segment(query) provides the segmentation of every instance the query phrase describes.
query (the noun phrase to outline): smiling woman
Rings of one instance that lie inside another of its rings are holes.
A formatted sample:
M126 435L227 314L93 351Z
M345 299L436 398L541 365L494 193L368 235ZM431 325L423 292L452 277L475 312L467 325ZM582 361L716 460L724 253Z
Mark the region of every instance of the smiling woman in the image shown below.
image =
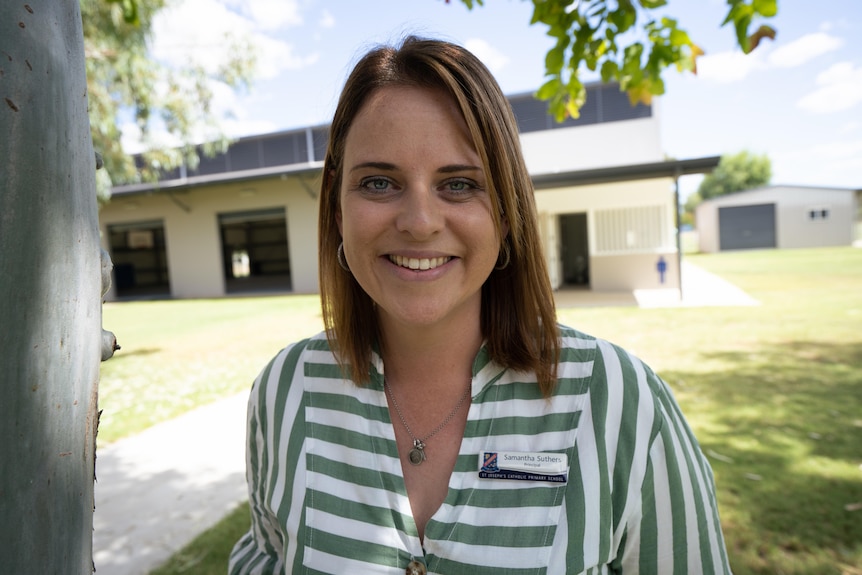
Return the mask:
M539 242L533 190L521 153L513 113L489 71L467 50L445 42L409 38L400 46L375 49L361 59L345 84L332 125L320 196L319 235L320 280L326 332L286 347L260 374L250 394L247 462L253 527L233 549L229 571L234 574L298 572L331 573L729 573L710 469L667 386L646 365L614 345L556 324L553 296Z
M465 122L453 99L443 92L424 88L391 86L380 89L370 97L354 121L347 136L337 218L347 261L355 279L376 305L384 348L394 345L389 339L402 340L416 326L462 335L465 346L477 350L483 336L479 328L481 288L497 261L501 239L497 229L507 232L505 221L496 225L482 167Z

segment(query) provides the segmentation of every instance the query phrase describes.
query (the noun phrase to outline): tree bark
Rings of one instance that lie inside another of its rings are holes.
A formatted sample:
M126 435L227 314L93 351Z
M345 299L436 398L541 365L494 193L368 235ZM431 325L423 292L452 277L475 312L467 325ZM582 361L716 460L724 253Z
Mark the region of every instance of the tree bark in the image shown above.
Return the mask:
M94 462L101 330L100 271L94 156L89 129L82 29L78 0L0 0L0 572L22 574L91 574Z

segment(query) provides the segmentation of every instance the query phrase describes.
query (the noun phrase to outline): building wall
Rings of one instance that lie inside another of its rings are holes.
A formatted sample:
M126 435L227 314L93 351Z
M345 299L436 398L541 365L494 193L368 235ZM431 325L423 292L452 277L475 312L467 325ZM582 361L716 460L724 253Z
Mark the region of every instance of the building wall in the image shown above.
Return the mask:
M109 251L108 229L111 225L160 220L164 224L171 296L179 298L219 297L225 295L225 283L218 216L222 214L284 207L286 216L293 293L314 293L318 292L317 253L317 202L308 191L316 191L317 183L306 176L307 190L295 176L284 179L277 178L196 188L168 194L164 192L115 196L109 204L101 209L100 220L103 247ZM116 299L116 291L113 287L106 297Z
M619 291L630 291L644 289L679 289L679 262L676 252L667 251L663 253L615 255L591 257L590 263L593 274L596 278L591 286L593 290L610 292ZM663 273L658 270L661 264Z
M540 213L541 228L553 287L562 287L559 230L553 220L561 214L586 213L588 230L590 286L595 291L620 291L638 289L677 288L679 275L675 228L675 210L672 180L667 179L648 180L541 190L536 192L537 207ZM659 258L663 259L665 268L664 283L657 269Z
M317 202L309 192L318 188L317 179L306 175L306 187L294 175L283 179L275 177L231 184L208 184L173 193L176 203L166 191L117 195L99 214L104 238L109 225L161 219L164 224L171 295L178 298L223 296L226 291L218 214L285 207L292 286L295 293L316 293L318 289L317 250ZM670 181L665 179L537 191L542 233L554 285L561 285L559 231L559 214L586 213L592 273L590 284L594 290L619 290L657 286L656 259L663 254L668 264L668 278L675 277L674 204ZM593 99L594 124L582 117L577 125L558 125L521 133L522 148L531 175L662 161L658 120L651 110L632 110L624 96L614 90ZM267 138L250 138L235 144L226 156L204 161L197 175L211 176L232 167L248 156L272 160L259 165L243 165L245 169L270 169L293 151L292 161L308 161L317 158L316 146L301 147L310 140L320 140L311 132L291 132ZM533 102L521 112L536 114L547 122L544 102ZM257 153L239 153L247 148ZM107 297L117 297L113 289Z
M762 204L776 204L776 246L783 249L851 245L854 238L855 203L853 190L806 187L775 186L720 197L701 203L696 210L696 220L699 237L699 247L701 251L710 253L720 251L718 211L722 207L755 205ZM810 211L828 211L828 217L811 219Z
M528 169L531 174L538 174L655 162L664 160L660 144L659 126L656 117L604 123L546 131L525 133L521 135L522 148Z

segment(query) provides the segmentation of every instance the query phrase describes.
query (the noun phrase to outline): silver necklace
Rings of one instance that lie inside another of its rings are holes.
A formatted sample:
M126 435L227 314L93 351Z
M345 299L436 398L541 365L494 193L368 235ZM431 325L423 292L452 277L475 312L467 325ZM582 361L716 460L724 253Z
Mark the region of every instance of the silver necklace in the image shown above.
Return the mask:
M404 427L413 441L413 447L408 454L408 459L412 465L417 466L428 458L424 450L426 446L426 442L448 425L460 409L469 394L471 387L472 386L468 385L452 412L449 413L445 420L423 439L419 439L413 434L396 400L392 389L384 377L384 387L388 392L397 413Z

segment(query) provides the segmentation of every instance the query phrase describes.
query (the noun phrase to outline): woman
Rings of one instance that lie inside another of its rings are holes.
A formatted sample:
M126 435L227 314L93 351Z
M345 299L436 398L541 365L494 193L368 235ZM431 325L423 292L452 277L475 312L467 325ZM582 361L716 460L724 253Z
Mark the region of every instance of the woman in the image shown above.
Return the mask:
M519 573L729 573L716 507L712 473L666 385L641 362L615 346L556 324L553 298L540 246L533 192L510 107L488 70L465 49L444 42L407 38L400 47L374 49L359 62L346 82L332 123L322 182L319 226L320 278L326 333L287 347L267 366L255 382L249 403L248 472L253 527L232 552L230 573Z

